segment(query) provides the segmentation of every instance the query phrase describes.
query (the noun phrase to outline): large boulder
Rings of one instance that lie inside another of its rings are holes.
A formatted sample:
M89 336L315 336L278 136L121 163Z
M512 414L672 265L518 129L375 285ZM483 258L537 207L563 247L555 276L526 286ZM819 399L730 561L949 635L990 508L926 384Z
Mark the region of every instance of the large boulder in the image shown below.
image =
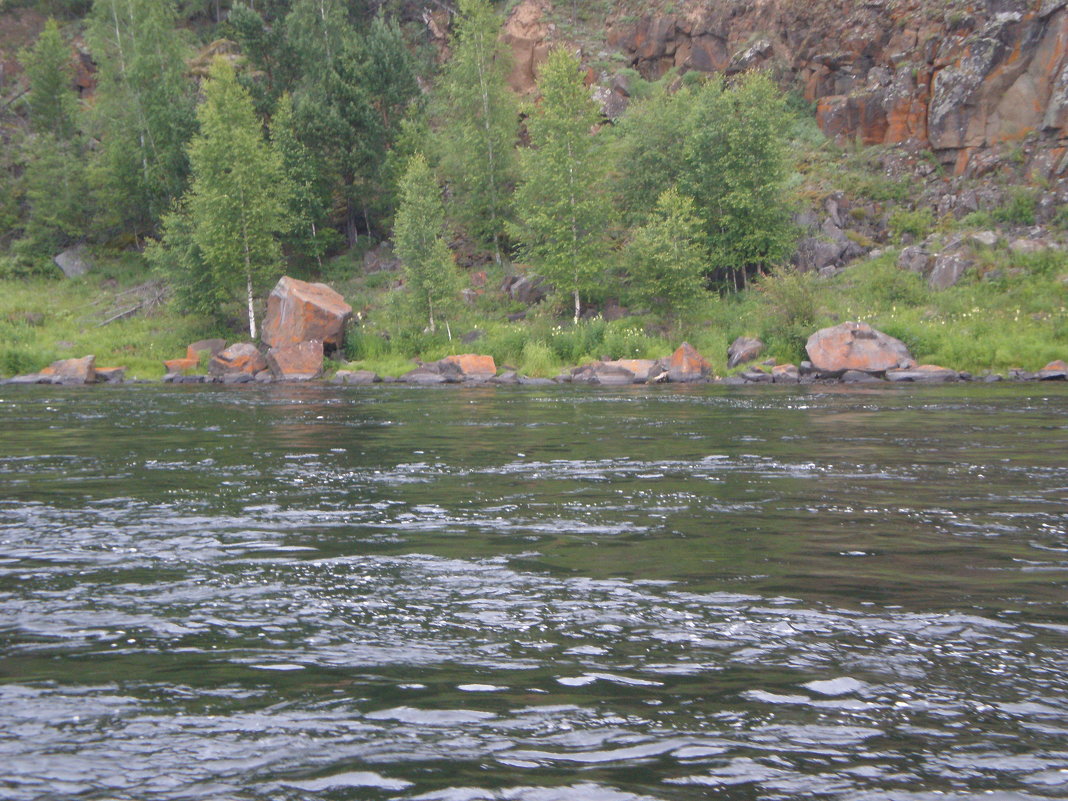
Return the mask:
M345 327L352 314L352 309L337 292L324 284L306 282L286 276L281 278L268 297L266 314L263 326L263 340L271 349L317 339L327 353L341 349L344 341Z
M634 383L646 383L657 378L663 371L660 364L657 360L643 359L622 359L604 362L604 366L624 369L632 374Z
M451 366L457 369L464 380L484 381L488 380L496 375L497 369L493 356L476 354L449 355L440 361L442 367Z
M916 365L903 342L881 332L862 322L846 322L835 326L819 330L808 338L806 351L815 370L822 375L841 375L850 370L868 373L882 373L893 368L909 368Z
M265 358L273 378L278 380L303 381L315 379L322 375L324 355L323 343L317 340L307 340L293 344L288 344L272 348L268 351Z
M758 358L763 351L765 345L760 339L742 336L735 339L729 347L727 352L728 358L727 367L731 368L753 361Z
M670 382L679 382L686 383L704 380L711 374L711 366L696 350L690 343L684 342L672 355L668 363L667 370Z
M214 355L209 364L209 375L221 377L236 374L245 374L252 376L261 371L268 369L267 361L254 344L250 343L237 343Z
M50 383L67 385L86 384L92 384L96 382L95 367L95 357L91 355L83 357L59 360L41 370L39 376L48 378Z

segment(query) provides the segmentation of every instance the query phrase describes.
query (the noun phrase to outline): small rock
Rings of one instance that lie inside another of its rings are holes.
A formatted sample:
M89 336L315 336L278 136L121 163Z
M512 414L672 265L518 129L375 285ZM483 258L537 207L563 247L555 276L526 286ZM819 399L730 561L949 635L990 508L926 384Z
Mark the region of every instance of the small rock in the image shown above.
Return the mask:
M929 271L931 264L931 256L922 246L910 246L902 249L899 255L897 264L899 268L918 274L925 274Z
M491 383L506 385L515 385L519 383L519 378L516 372L510 370L504 372L500 375L490 379Z
M971 233L969 237L972 241L986 247L994 247L999 242L999 237L996 232L987 230Z
M350 385L367 385L379 382L381 381L380 377L374 372L366 370L351 371L345 370L338 370L332 380L332 383Z
M882 383L882 379L870 373L856 370L847 370L841 376L839 380L844 383Z
M1038 376L1039 380L1064 380L1068 379L1068 364L1063 360L1056 360L1049 363L1038 372Z
M698 381L706 379L711 374L711 366L689 343L684 342L671 356L667 366L670 381L686 383Z
M247 373L250 377L261 370L268 369L267 361L254 344L250 343L236 343L215 355L209 363L209 374L218 377L233 373Z
M124 382L126 367L95 367L95 377L97 383L111 383L118 384Z
M634 373L624 367L607 363L602 363L595 369L594 376L594 382L606 386L616 386L629 385L635 383L636 378Z
M254 380L253 374L246 372L234 372L230 373L227 373L222 376L222 384L231 385L249 383Z
M733 368L741 364L753 361L759 357L764 349L764 343L758 338L740 336L734 340L727 351L728 360L727 364L728 368Z
M651 377L662 372L660 368L659 364L656 360L642 359L624 359L604 362L604 367L620 368L627 371L632 374L632 379L633 383L645 383L649 381Z
M447 379L439 372L432 369L427 366L420 366L399 377L400 382L416 385L424 386L448 383Z
M95 357L91 355L83 357L56 361L49 366L40 371L40 376L50 378L50 383L67 385L88 384L95 383Z
M192 343L187 346L186 358L199 361L202 353L207 352L209 359L225 349L226 343L224 339L217 338L201 340Z
M774 383L799 383L800 375L798 368L792 364L786 364L773 367L772 372L772 378Z
M487 380L496 375L497 369L493 356L476 354L449 355L439 362L443 369L447 365L457 367L460 379L469 380Z
M886 370L886 377L889 381L896 382L937 383L954 382L959 380L960 376L956 371L936 365L920 365L914 368Z
M772 383L774 377L769 373L765 372L759 368L754 367L744 371L739 375L748 383Z
M945 289L955 285L963 275L974 263L961 251L942 252L936 257L927 282L931 288L938 290Z
M197 368L199 364L199 358L195 356L168 360L163 362L166 372L180 375L185 374Z

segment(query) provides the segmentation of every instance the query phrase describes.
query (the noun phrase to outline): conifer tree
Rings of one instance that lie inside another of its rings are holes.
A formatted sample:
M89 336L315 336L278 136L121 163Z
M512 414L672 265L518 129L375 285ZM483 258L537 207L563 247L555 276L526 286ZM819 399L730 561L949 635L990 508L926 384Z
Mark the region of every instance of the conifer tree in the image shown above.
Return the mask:
M184 75L186 49L176 28L176 15L173 0L94 0L86 35L99 68L97 96L94 104L96 129L102 145L92 178L100 209L106 214L103 225L137 234L151 230L164 210L183 192L189 174L185 148L195 126L192 87Z
M24 149L25 169L23 184L28 212L22 236L16 249L25 262L33 262L38 255L48 254L82 235L87 222L85 172L83 164L83 143L78 127L78 107L73 85L73 71L70 46L64 39L55 21L49 20L34 46L20 54L29 82L28 101L31 132Z
M19 53L19 59L25 70L29 86L27 102L31 130L35 133L49 133L61 140L72 139L77 129L77 100L72 88L74 74L70 45L64 38L55 20L50 17L33 47Z
M542 67L538 82L541 97L528 123L532 147L521 156L521 181L516 193L516 207L519 220L515 230L521 243L520 252L559 290L571 294L574 304L574 320L578 321L581 311L581 295L598 286L602 276L607 249L606 230L611 212L604 188L604 163L591 130L599 118L599 111L584 83L578 60L563 49L552 51Z
M411 159L400 185L400 200L395 220L394 241L396 253L404 263L408 287L417 312L428 320L428 329L435 332L437 322L443 319L459 290L459 279L452 256L443 237L444 209L440 191L426 160L420 153Z
M648 223L637 229L628 245L625 253L630 289L635 300L648 304L661 313L683 310L699 299L705 293L703 273L707 267L708 257L702 244L703 236L702 226L691 199L672 188L661 193Z
M445 66L441 99L441 129L439 146L441 168L452 194L451 206L458 221L477 239L492 246L499 262L501 254L501 241L506 222L511 216L511 196L517 169L518 103L506 82L512 63L510 52L499 39L500 21L488 0L460 0L452 44L453 54Z
M256 117L248 92L238 83L232 66L224 59L215 60L203 89L205 99L196 111L201 130L188 145L193 180L183 203L189 217L183 218L180 210L167 218L164 246L174 266L188 270L181 280L203 293L214 304L230 299L244 290L251 338L258 337L254 301L257 287L279 276L282 261L278 235L284 230L283 213L287 201L281 159L264 138L260 120ZM156 256L157 263L166 261L166 257Z

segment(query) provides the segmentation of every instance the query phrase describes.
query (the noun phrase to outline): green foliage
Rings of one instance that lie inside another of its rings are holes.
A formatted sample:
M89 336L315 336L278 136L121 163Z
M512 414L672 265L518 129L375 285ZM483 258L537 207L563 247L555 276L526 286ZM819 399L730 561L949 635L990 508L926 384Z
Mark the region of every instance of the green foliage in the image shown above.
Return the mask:
M693 198L705 221L708 248L712 265L737 279L758 268L779 263L789 255L796 235L790 222L785 190L789 173L783 120L787 118L784 97L764 73L748 73L731 89L710 81L696 97L693 129L685 144L686 171L681 177L681 189Z
M760 277L755 286L763 311L761 336L771 352L785 360L795 362L805 358L804 350L807 339L815 330L818 317L818 280L814 273L804 273L789 269L781 269Z
M186 146L195 128L193 90L185 75L185 58L189 52L176 27L176 12L173 0L95 0L86 35L99 68L97 93L93 109L94 132L100 140L98 156L90 176L99 210L98 224L104 229L137 234L152 231L165 209L184 191L189 173Z
M287 184L285 217L286 231L283 241L295 256L314 259L321 272L323 263L321 258L339 244L340 238L336 231L328 227L328 215L330 208L329 188L324 180L321 166L313 153L297 138L292 102L289 94L284 94L279 100L271 126L272 143L278 155Z
M244 290L248 311L250 335L255 339L257 334L253 300L256 289L280 275L281 257L278 235L285 229L283 213L288 200L281 159L264 139L261 122L255 116L250 96L237 81L232 65L220 58L214 64L204 88L204 101L197 111L201 132L191 141L188 152L194 176L182 208L167 217L163 248L171 254L154 256L156 263L171 267L185 298L199 297L196 307L219 315L222 303Z
M61 139L48 133L41 133L32 137L27 144L24 187L28 213L22 239L16 244L16 253L24 262L38 256L52 257L61 248L83 236L88 220L86 179L81 159L82 153L79 142Z
M677 184L685 168L685 154L686 142L693 132L696 91L686 86L671 94L661 83L649 98L632 106L617 124L616 134L618 143L613 161L620 166L612 175L612 186L617 206L621 209L625 222L631 225L640 225L646 222L652 210L649 201Z
M410 295L418 316L428 320L429 332L435 332L437 320L445 319L459 292L459 279L452 256L443 238L444 212L440 191L424 157L418 154L411 161L400 187L401 198L395 221L394 240L397 254L404 263Z
M518 105L514 94L506 83L512 66L511 53L499 38L500 20L487 0L460 0L458 14L454 21L453 54L445 66L440 98L438 146L441 168L452 195L450 206L453 214L466 230L482 243L493 246L499 260L505 222L511 218L511 190L516 178L517 160L515 147L518 136Z
M903 208L897 208L892 211L888 220L888 226L895 240L900 242L905 234L911 235L914 240L920 240L927 236L934 224L934 216L932 210L927 207L914 210L910 210Z
M1038 194L1036 190L1023 187L1016 187L1009 191L1006 201L991 213L994 220L1008 224L1025 226L1034 225Z
M607 250L606 231L610 217L610 207L604 188L604 160L601 156L597 139L589 132L598 120L598 109L583 82L578 60L563 49L555 49L542 67L538 85L542 98L527 123L533 146L522 154L520 183L516 193L516 205L519 221L515 228L522 257L532 261L536 270L554 284L557 290L572 295L576 323L581 312L581 295L597 287L602 278Z
M58 140L69 140L73 138L77 129L77 100L72 89L74 71L73 67L71 46L62 35L55 20L50 18L47 22L35 45L30 49L20 52L19 59L25 70L29 85L26 101L31 129L36 134L50 134Z
M658 199L654 213L649 222L635 231L625 253L631 302L645 304L661 314L684 310L699 300L704 291L703 271L707 268L708 256L702 244L701 222L696 215L692 200L672 188L662 193Z

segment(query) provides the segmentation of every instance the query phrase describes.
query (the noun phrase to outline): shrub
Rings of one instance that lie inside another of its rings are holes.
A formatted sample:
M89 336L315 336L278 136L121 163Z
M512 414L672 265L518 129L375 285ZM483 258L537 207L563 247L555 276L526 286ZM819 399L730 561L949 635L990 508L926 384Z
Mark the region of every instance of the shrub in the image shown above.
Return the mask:
M912 211L898 207L890 214L888 222L890 230L896 241L900 241L905 234L911 234L915 240L923 239L930 231L934 223L934 214L928 207Z
M1035 221L1035 214L1038 197L1037 190L1019 187L1010 191L1007 199L1003 204L992 212L993 219L1006 224L1023 225L1033 225Z

